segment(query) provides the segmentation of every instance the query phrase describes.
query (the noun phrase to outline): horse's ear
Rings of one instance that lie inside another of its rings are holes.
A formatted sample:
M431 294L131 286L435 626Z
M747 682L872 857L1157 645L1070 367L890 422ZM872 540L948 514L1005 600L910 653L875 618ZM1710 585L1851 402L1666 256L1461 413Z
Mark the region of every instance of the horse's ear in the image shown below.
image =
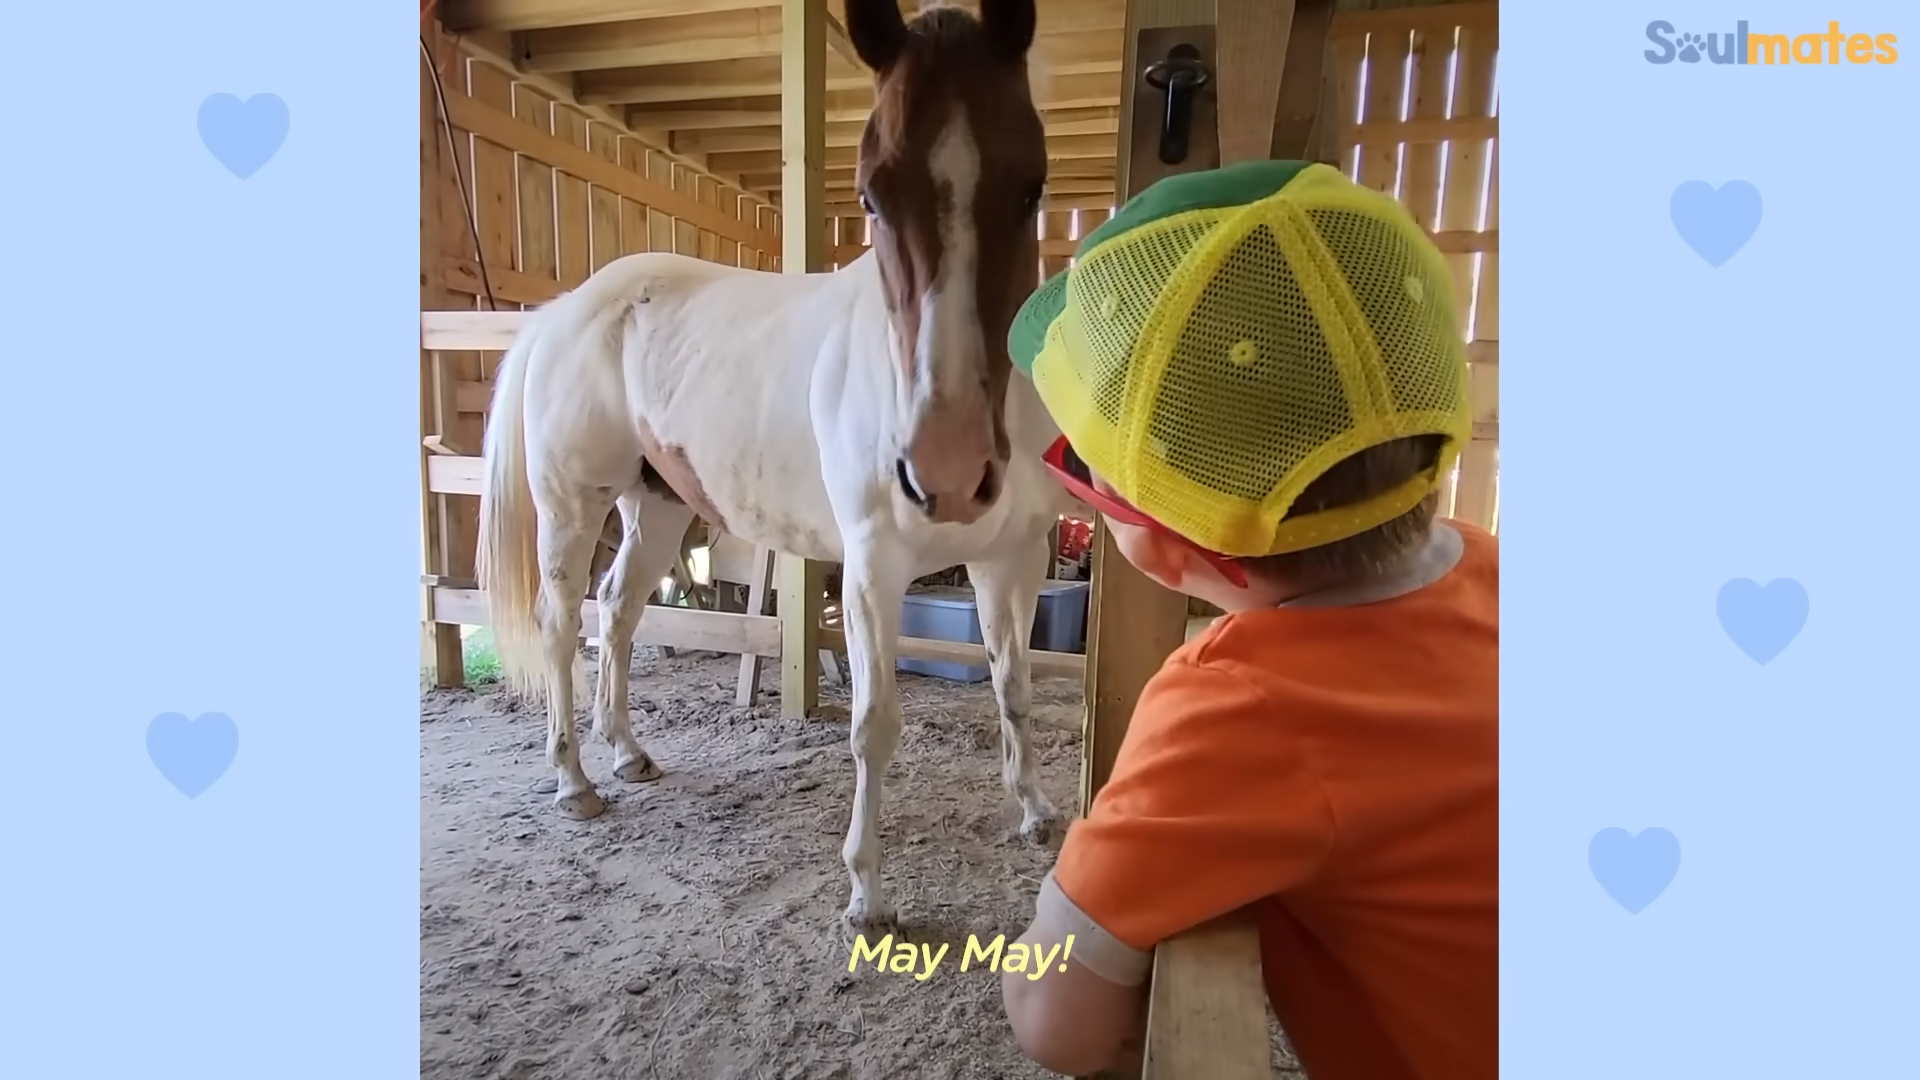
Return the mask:
M907 35L906 25L896 0L846 0L845 9L847 35L860 59L876 73L883 73L895 63L904 47Z
M1034 0L980 0L980 16L986 34L996 53L1008 61L1023 60L1032 44L1036 29L1036 6Z

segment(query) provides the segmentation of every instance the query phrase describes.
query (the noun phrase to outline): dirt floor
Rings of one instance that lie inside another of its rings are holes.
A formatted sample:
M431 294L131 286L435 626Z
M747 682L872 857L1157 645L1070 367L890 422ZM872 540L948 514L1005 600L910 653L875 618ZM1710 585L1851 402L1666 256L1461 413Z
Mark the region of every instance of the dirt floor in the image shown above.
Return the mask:
M1019 934L1054 852L1018 840L1019 806L1000 786L997 718L990 686L900 675L906 730L887 778L882 814L887 883L909 937L953 946L931 979L848 969L849 949L838 927L849 886L840 856L854 785L845 720L783 721L778 717L777 670L768 664L758 705L742 710L731 704L739 660L702 653L663 659L644 646L636 650L630 693L635 730L667 776L654 784L624 785L611 777L611 750L580 721L586 768L610 806L598 820L574 824L552 814L541 713L509 702L498 688L430 692L422 698L422 1080L837 1078L1039 1078L1053 1075L1025 1061L1010 1038L993 972L956 970L967 935ZM1035 740L1047 792L1062 809L1075 809L1081 689L1077 679L1035 679ZM823 686L822 701L845 708L846 692ZM1276 1043L1275 1065L1292 1063Z

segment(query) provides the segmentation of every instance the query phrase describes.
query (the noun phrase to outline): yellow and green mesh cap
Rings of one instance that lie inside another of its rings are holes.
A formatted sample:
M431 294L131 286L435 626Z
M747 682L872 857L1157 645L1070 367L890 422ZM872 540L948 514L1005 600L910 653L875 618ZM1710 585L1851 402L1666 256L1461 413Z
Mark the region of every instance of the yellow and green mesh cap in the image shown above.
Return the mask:
M1395 199L1355 184L1333 167L1301 162L1258 161L1166 178L1143 192L1079 244L1076 265L1048 282L1025 303L1010 332L1010 350L1080 458L1134 507L1208 550L1243 558L1303 550L1351 537L1404 514L1440 485L1471 433L1465 350L1446 263L1424 232ZM1302 490L1340 460L1382 443L1425 434L1446 439L1437 468L1360 504L1286 517Z

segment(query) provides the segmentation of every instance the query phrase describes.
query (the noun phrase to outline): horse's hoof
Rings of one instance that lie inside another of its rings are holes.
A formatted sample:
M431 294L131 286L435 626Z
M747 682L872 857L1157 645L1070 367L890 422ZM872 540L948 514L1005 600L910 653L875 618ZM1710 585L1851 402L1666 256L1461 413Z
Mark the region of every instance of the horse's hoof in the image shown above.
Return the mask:
M1019 830L1019 837L1027 844L1038 847L1051 847L1063 833L1064 827L1059 815L1050 813L1045 815L1029 815L1023 821Z
M627 783L646 783L661 779L664 773L647 755L643 755L616 766L614 773L617 779Z
M605 801L594 791L590 789L574 795L557 799L555 803L556 808L561 816L571 820L582 821L593 819L603 813L606 807Z
M889 935L898 935L900 931L897 913L890 905L883 904L873 905L861 898L854 898L843 914L841 922L842 930L849 942L863 936L871 944Z

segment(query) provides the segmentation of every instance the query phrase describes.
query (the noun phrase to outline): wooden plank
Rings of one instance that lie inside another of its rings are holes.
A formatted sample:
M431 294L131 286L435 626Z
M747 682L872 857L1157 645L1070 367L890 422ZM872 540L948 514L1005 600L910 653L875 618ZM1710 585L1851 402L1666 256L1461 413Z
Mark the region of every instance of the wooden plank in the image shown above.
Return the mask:
M631 254L650 250L648 212L646 205L622 196L619 200L620 230L620 255ZM639 175L644 175L646 145L631 137L620 137L617 148L622 168Z
M438 494L478 496L484 491L485 471L484 458L475 456L428 455L425 460L428 490Z
M422 310L451 307L462 299L446 287L445 276L434 271L464 237L447 234L448 205L458 208L459 193L454 174L459 165L450 158L445 129L441 125L434 70L448 52L437 35L429 40L433 56L422 56L420 112L421 302ZM421 598L422 630L422 661L436 687L464 686L464 662L460 626L431 619L431 594L423 588ZM445 573L447 566L447 501L432 491L429 481L430 456L423 449L421 467L423 568L432 573ZM450 428L455 418L449 415L444 390L442 357L423 346L420 352L421 438L433 437Z
M692 14L659 18L636 18L607 23L574 25L532 31L520 36L523 62L531 70L561 73L579 71L730 60L779 53L779 10L768 8L743 8L735 10L707 10Z
M527 155L516 155L517 193L518 259L514 269L530 278L558 281L555 203L555 174L550 166ZM529 86L517 84L512 87L513 116L542 134L552 134L553 101Z
M454 127L463 128L456 102L471 101L483 104L498 121L494 132L470 131L469 154L475 220L486 265L521 271L518 172L514 138L544 138L537 129L514 117L513 79L509 73L493 65L469 58L465 63L466 84L464 95L457 86L446 86L446 105ZM435 436L449 446L479 448L484 440L484 418L476 414L461 414L451 406L451 383L486 379L490 360L476 351L464 350L442 353L440 400L445 421ZM473 499L443 499L445 559L437 571L452 576L475 576L479 536L479 504Z
M1490 117L1445 117L1446 99L1446 81L1450 64L1450 43L1426 44L1422 54L1425 64L1416 63L1416 90L1412 104L1415 116L1404 121L1389 119L1349 125L1347 133L1353 141L1371 146L1386 144L1432 145L1449 141L1493 139L1498 133L1497 119ZM1436 108L1441 115L1419 116L1420 111L1433 112ZM1438 85L1426 84L1422 79L1429 79Z
M622 252L620 196L617 190L593 184L589 190L589 244L591 270L598 271ZM590 152L615 166L619 167L618 132L606 124L589 122L587 134Z
M635 642L684 649L778 657L781 645L779 618L665 606L649 603L643 609L635 637ZM431 587L433 618L460 625L487 626L486 594L479 590ZM582 637L593 643L599 636L597 602L588 599L582 603L583 624Z
M1368 35L1366 50L1366 91L1362 123L1402 122L1410 32L1382 30ZM1363 146L1360 154L1358 181L1367 187L1390 195L1397 194L1400 175L1400 143L1396 141Z
M1408 122L1399 126L1398 141L1406 143L1400 199L1420 226L1431 231L1438 222L1441 191L1442 142L1458 133L1468 134L1453 125L1491 123L1480 119L1456 121L1447 118L1449 82L1453 57L1453 32L1451 28L1441 32L1415 31L1410 53L1413 70ZM1361 124L1355 138L1365 145L1395 137L1389 133L1372 129L1369 124ZM1414 139L1408 130L1425 125L1433 127L1439 139Z
M1472 317L1470 357L1481 356L1480 362L1470 362L1470 394L1475 426L1474 438L1463 451L1460 462L1454 516L1491 530L1497 526L1498 464L1498 255L1497 251L1480 254ZM1488 184L1484 220L1489 231L1498 226L1498 143L1489 147ZM1494 362L1484 359L1491 353Z
M781 85L782 58L757 57L713 63L693 63L582 72L576 76L582 102L601 105L617 105L668 102L692 102L722 98L759 96L774 92ZM823 86L829 91L857 91L870 88L871 75L836 61Z
M1155 950L1150 987L1142 1080L1273 1080L1268 1037L1268 1016L1257 925L1245 912L1237 912L1182 933L1160 944Z
M472 132L473 194L483 257L490 266L518 268L517 204L514 132L538 133L512 116L512 83L510 77L491 65L470 60L467 65L471 96L458 94L448 87L447 104L455 126ZM492 133L477 132L463 123L457 101L482 102L500 121Z
M766 0L441 0L441 19L449 31L460 33L486 30L503 31L536 30L586 24L602 24L628 20L662 18L758 7Z
M1142 688L1167 657L1184 642L1187 597L1158 585L1124 560L1102 520L1095 518L1085 686L1088 712L1080 790L1083 812L1107 780ZM1158 161L1159 122L1152 110L1161 96L1144 81L1144 68L1178 41L1186 40L1200 49L1203 58L1213 59L1212 0L1133 0L1128 13L1129 57L1126 70L1133 73L1123 95L1121 196L1127 199L1165 174L1210 168L1218 161L1217 128L1210 108L1196 108L1189 156L1173 167Z
M1052 210L1043 212L1041 248L1038 270L1039 280L1043 282L1067 269L1070 256L1078 242L1073 239L1074 216L1072 211L1060 210Z
M542 135L513 120L511 115L476 98L449 92L448 105L456 126L486 140L531 155L567 173L630 198L744 242L772 246L776 241L723 216L694 199L648 177L637 175L561 139Z
M747 612L754 615L765 615L772 595L776 560L776 554L772 549L762 546L754 549L752 565L748 572L750 576ZM746 653L742 657L736 685L736 706L744 708L751 706L757 693L762 671L762 657ZM717 567L713 573L715 580L721 580Z
M1312 159L1315 145L1315 133L1326 85L1329 28L1333 14L1334 0L1299 0L1295 3L1280 80L1268 153L1274 159Z
M563 171L556 171L555 178L560 279L568 289L576 288L585 281L593 270L590 215L590 186L585 180ZM577 109L569 106L555 106L555 134L570 146L582 151L588 150L588 118Z
M699 234L699 245L696 249L700 258L707 259L708 263L718 263L720 259L720 237L708 229L700 229ZM689 180L693 185L693 197L708 205L716 202L713 177L701 177L701 175L690 175Z
M1480 267L1477 279L1471 337L1475 341L1495 342L1498 338L1498 249L1497 243L1482 250ZM1484 235L1498 237L1498 145L1497 141L1490 147L1488 191L1484 216Z
M1359 158L1358 144L1350 136L1352 126L1359 122L1361 105L1360 95L1366 61L1365 55L1366 39L1362 36L1336 39L1332 45L1331 65L1332 69L1329 101L1334 122L1325 125L1329 143L1321 147L1322 159L1339 164L1343 172L1351 178L1357 175Z
M1438 225L1442 232L1481 230L1490 140L1465 139L1447 143L1448 160ZM1498 46L1498 29L1497 25L1486 27L1464 27L1460 30L1453 115L1486 118L1495 115L1493 79ZM1464 334L1471 326L1471 307L1475 289L1476 257L1470 252L1449 252L1447 259L1457 311L1457 321Z
M510 347L514 337L524 324L529 313L517 311L484 312L468 311L422 311L421 316L422 348L432 350L504 351Z
M897 639L896 652L899 657L980 667L988 662L984 646L969 642L961 642L903 636ZM1083 654L1031 649L1028 654L1034 674L1084 678L1088 660ZM843 628L824 627L819 631L818 644L822 650L845 650L846 644Z
M673 226L673 252L697 258L699 254L699 225L676 214ZM695 173L684 165L676 162L670 164L670 185L673 190L690 198L695 198Z
M1458 26L1490 27L1498 24L1498 2L1484 2L1437 4L1422 6L1383 6L1375 10L1337 12L1330 30L1330 36L1349 41L1379 31L1406 33L1410 31L1447 32Z
M512 269L488 265L485 281L481 276L478 262L470 258L449 255L442 257L439 269L444 287L452 292L464 294L467 298L459 306L472 308L475 300L490 295L504 307L543 304L558 296L563 289L562 282L532 277Z
M656 206L648 206L648 233L649 251L671 252L676 251L674 219ZM652 181L667 186L671 185L673 162L665 155L650 149L645 156L646 175Z
M1295 8L1294 0L1216 0L1219 146L1222 165L1269 158L1284 64L1275 61L1287 54Z
M783 38L781 64L783 185L783 272L801 274L826 270L828 256L824 212L825 119L824 100L828 88L825 49L826 0L782 0ZM782 630L781 716L801 719L817 710L820 674L819 609L824 593L824 567L819 563L784 554L778 558L778 605Z

